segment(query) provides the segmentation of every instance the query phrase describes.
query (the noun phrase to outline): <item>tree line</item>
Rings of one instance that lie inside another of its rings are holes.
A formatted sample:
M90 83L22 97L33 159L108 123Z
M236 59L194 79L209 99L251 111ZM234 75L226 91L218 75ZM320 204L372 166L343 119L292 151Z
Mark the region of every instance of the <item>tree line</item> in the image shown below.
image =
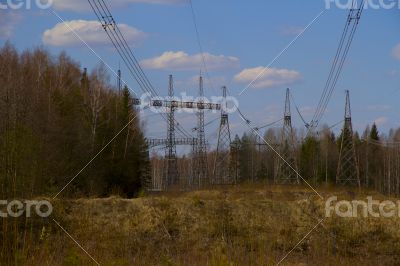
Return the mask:
M0 190L1 198L30 197L41 195L53 195L59 192L80 170L84 169L63 192L62 196L106 196L116 192L129 197L137 195L148 181L150 170L148 151L138 115L132 103L132 98L126 86L120 93L110 82L110 78L103 64L88 73L64 53L54 57L45 50L40 48L19 53L11 44L7 43L0 50ZM119 135L85 169L85 165L119 133Z
M358 166L361 186L374 189L389 195L400 195L400 129L391 129L387 135L380 134L376 124L367 126L361 136L358 132L354 132L353 136L356 158ZM340 148L343 133L337 136L328 126L324 126L318 133L303 137L295 133L293 151L298 172L308 182L312 184L336 184L336 179ZM233 141L232 150L235 177L240 182L255 182L262 181L273 182L276 174L278 163L280 159L272 149L264 144L262 140L253 133L245 133L242 137L236 136ZM263 137L279 152L279 146L281 139L281 129L268 129Z

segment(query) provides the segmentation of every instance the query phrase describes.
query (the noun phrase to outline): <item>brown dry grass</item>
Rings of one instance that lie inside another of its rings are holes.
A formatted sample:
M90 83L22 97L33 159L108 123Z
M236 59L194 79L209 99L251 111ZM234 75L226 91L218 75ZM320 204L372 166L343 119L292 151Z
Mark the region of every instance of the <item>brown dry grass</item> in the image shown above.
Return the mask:
M52 216L102 265L274 265L290 251L324 216L324 201L308 188L300 187L265 186L248 185L238 187L183 193L166 193L130 200L113 197L105 199L85 199L55 202L55 212ZM282 265L399 265L400 253L399 219L375 218L345 219L336 217L327 219L311 233L309 237L293 250ZM89 257L84 253L53 223L47 223L42 230L40 239L20 259L29 265L93 265ZM336 195L345 199L360 198L364 199L366 195L372 195L376 198L385 198L371 191L354 192L336 188L319 188L318 190L323 196Z

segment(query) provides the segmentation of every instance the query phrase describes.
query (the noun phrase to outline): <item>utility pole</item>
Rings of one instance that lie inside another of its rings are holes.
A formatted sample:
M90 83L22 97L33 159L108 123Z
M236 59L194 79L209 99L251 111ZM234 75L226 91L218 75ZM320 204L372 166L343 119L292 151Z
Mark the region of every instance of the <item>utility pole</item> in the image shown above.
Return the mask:
M277 174L275 182L279 184L299 184L299 177L297 173L298 171L295 152L295 145L294 134L291 121L290 95L290 91L288 88L286 91L285 107L284 118L284 123L281 135L281 141L279 150L282 158L278 158L278 163Z
M228 184L232 183L232 176L230 156L231 150L231 139L229 123L228 114L226 110L227 108L227 104L226 100L227 94L227 88L223 86L223 104L221 110L221 117L219 129L216 157L214 166L213 177L212 185Z
M350 100L349 92L347 89L346 92L345 119L342 131L340 150L338 168L337 167L336 183L343 185L355 185L360 187L359 169L358 162L356 156L353 134Z

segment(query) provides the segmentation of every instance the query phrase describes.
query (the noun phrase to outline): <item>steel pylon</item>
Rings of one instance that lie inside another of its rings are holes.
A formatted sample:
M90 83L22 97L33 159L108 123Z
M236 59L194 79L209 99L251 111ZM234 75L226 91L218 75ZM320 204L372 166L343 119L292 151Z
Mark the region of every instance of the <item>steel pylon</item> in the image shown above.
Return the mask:
M195 154L196 154L195 167L194 171L195 175L193 182L195 186L196 185L200 188L206 186L209 182L208 178L207 155L207 151L205 135L205 130L204 107L205 107L204 100L204 95L203 78L204 77L200 76L199 81L199 96L197 118L198 118L197 133L198 143Z
M339 159L336 178L336 183L342 185L351 185L360 186L359 169L355 148L353 134L352 121L351 114L350 97L348 89L346 92L346 99L345 112L344 123L341 136L340 143L340 148Z
M275 179L275 184L299 184L300 180L299 179L298 170L295 151L295 138L291 120L290 94L290 90L288 88L286 91L285 107L284 118L284 124L281 133L281 139L279 149L279 154Z
M231 139L229 123L228 114L226 110L227 108L226 95L227 97L227 88L223 86L223 102L221 110L221 117L219 129L217 149L216 153L216 157L214 166L213 177L212 183L216 185L227 184L231 184L233 180L232 181L231 162L230 158L231 152Z
M170 108L168 108L168 125L167 134L166 149L165 160L166 164L165 179L163 187L166 191L169 187L174 186L179 184L179 179L177 163L176 145L175 128L175 107L171 104ZM171 74L169 77L169 90L168 94L169 98L169 101L173 101L174 93L173 78Z

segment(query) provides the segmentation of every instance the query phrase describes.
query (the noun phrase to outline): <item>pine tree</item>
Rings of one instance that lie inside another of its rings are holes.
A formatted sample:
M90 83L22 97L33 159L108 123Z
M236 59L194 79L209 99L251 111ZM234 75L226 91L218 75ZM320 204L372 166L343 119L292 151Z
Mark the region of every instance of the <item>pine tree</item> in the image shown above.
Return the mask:
M380 138L378 129L376 124L374 123L371 128L369 136L368 157L368 161L369 165L368 174L371 181L371 185L376 189L382 191L384 186L383 181L383 170L382 172L383 155L382 150L380 146Z
M378 141L380 140L379 133L378 128L377 130L377 125L374 123L372 126L369 137L370 139L371 140Z

